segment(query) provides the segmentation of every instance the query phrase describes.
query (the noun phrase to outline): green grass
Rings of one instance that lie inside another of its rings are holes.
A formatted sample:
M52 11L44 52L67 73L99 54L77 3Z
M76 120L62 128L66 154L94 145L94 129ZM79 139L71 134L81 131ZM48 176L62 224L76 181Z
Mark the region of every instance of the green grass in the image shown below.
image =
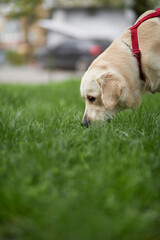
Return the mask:
M143 103L138 109L121 112L111 123L97 123L86 129L81 126L81 121L84 109L84 105L79 93L79 81L71 81L63 83L40 86L30 86L0 85L0 240L7 240L160 240L160 113L159 109L160 103L160 94L148 94L143 97Z

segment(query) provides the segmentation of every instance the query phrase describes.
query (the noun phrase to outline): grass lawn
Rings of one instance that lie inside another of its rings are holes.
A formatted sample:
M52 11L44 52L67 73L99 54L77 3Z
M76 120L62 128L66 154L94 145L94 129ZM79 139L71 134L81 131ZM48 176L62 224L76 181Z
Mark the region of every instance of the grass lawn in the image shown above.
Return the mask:
M36 86L0 85L0 240L160 240L160 94L148 94L143 97L143 103L138 109L121 112L111 123L97 123L87 129L81 126L81 121L84 109L84 104L79 93L80 81L70 81L64 83Z

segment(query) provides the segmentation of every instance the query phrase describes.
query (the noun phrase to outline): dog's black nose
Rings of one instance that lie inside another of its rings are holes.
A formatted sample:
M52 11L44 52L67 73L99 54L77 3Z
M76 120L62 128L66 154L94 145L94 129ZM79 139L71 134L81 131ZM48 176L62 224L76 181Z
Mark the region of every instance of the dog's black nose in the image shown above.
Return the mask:
M86 126L88 129L89 125L89 122L86 116L85 116L82 121L82 125Z

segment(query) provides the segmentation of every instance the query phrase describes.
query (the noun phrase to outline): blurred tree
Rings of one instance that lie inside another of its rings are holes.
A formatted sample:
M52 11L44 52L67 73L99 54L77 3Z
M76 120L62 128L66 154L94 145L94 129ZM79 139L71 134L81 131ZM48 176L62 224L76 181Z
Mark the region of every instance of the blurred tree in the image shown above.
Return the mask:
M24 39L25 43L29 46L30 45L29 42L28 35L29 25L39 17L39 8L43 1L43 0L5 0L1 0L1 4L10 4L11 8L11 10L9 14L8 15L9 18L19 18L21 19L24 33Z
M97 0L97 3L101 4L106 7L115 8L123 8L125 5L125 1L123 0L113 0L115 1L111 0Z
M128 7L132 8L137 15L137 17L139 16L144 12L150 9L154 9L157 5L158 4L159 0L128 0L113 0L115 1L109 0L97 0L97 3L99 3L103 5L104 6L114 8L114 7L121 8Z
M144 0L146 1L142 0L134 0L133 2L132 9L136 12L137 16L139 16L144 12L151 9L155 9L156 5L157 7L158 1L159 0Z
M17 1L13 0L1 0L1 4L12 4L12 13L11 11L12 16L17 17L25 16L34 18L36 16L36 12L35 11L38 5L39 5L44 1L42 0L15 0Z

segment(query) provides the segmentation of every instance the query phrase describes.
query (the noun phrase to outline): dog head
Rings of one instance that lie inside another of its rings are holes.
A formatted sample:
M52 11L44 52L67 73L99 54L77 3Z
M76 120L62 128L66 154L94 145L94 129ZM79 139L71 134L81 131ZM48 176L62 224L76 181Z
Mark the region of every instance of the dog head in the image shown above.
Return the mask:
M92 71L88 70L82 79L81 84L81 89L80 87L82 97L85 101L86 106L84 115L82 123L83 125L88 126L89 122L100 120L105 120L112 119L115 114L116 113L132 105L132 100L131 102L132 97L130 94L129 88L127 84L122 76L116 72L107 70L104 72L94 71L96 70Z

